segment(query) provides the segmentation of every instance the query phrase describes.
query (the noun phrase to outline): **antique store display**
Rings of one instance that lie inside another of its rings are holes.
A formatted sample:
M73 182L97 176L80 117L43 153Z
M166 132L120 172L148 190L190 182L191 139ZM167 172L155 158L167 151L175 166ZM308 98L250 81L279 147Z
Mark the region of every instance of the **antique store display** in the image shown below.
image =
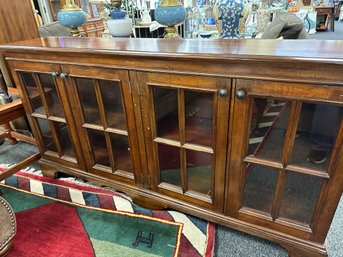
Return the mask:
M286 40L186 40L73 38L43 38L1 46L2 53L20 91L24 106L42 157L40 161L42 172L53 177L59 170L125 192L141 205L176 209L257 236L277 242L289 251L290 256L327 256L325 239L342 192L343 182L343 157L342 153L343 127L342 118L342 46L339 42Z

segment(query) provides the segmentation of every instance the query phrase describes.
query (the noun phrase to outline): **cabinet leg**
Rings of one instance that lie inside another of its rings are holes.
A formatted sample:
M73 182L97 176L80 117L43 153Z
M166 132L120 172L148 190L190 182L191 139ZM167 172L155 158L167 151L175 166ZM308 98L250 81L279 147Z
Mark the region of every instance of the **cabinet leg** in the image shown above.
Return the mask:
M44 163L40 162L40 168L44 177L48 177L53 178L55 179L59 177L59 170L58 170L55 168L51 166Z
M289 257L328 257L328 256L325 245L324 247L320 249L316 248L303 247L299 247L285 243L280 243L280 245L288 251Z

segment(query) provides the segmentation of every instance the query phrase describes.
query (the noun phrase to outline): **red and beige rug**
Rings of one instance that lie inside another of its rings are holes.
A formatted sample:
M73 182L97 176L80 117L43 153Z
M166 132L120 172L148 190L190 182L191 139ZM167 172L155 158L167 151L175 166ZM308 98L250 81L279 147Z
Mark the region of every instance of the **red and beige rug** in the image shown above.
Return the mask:
M195 257L200 256L209 257L213 256L215 228L214 224L192 216L175 211L156 211L142 208L134 203L125 195L106 189L84 184L48 178L25 172L20 172L0 182L0 188L3 193L2 197L6 199L15 211L18 226L18 230L13 242L13 248L9 256L13 257L30 256L45 256L49 257L62 256L78 256L82 257L95 256L107 257L114 256L180 256ZM6 168L0 168L1 173Z

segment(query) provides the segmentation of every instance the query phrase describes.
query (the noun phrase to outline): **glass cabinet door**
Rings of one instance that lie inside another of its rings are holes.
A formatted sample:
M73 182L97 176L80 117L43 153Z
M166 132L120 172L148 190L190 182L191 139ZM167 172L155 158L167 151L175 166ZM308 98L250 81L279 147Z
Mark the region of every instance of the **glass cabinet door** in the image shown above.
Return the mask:
M142 104L143 121L146 139L151 188L161 193L211 209L222 211L223 205L223 195L225 179L225 168L229 104L230 80L195 76L186 76L166 74L144 73L138 73L137 79L140 86L140 97Z
M82 155L79 150L75 145L79 145L76 137L72 119L66 115L70 111L66 97L64 85L60 78L60 68L56 65L43 65L35 63L23 62L19 63L15 63L15 67L17 71L19 81L18 85L22 85L23 96L28 104L26 107L34 133L35 139L42 141L39 145L42 154L49 157L57 158L63 161L68 161L70 166L73 162L75 167L80 167L83 163Z
M72 102L74 117L78 127L82 145L86 158L88 169L93 173L127 182L133 183L135 178L139 184L140 178L139 161L139 156L133 109L130 86L127 72L103 68L99 69L92 67L91 68L65 65L62 68L66 75L66 81L68 85L68 91L72 98Z
M230 173L230 182L226 213L244 220L249 220L261 225L277 229L286 228L292 233L299 229L307 233L314 233L322 202L331 176L335 171L339 146L343 138L338 137L341 128L343 103L335 102L328 88L304 84L292 84L261 81L237 80L235 92Z

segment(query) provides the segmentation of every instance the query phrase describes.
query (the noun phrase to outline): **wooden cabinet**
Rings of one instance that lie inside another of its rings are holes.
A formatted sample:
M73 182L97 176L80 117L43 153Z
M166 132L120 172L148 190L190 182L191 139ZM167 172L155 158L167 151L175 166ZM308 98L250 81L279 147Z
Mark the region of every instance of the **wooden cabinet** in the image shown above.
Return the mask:
M45 38L0 47L15 80L19 86L25 109L39 143L43 173L50 175L56 171L61 171L123 191L141 203L161 207L173 208L258 236L277 242L287 249L291 256L327 256L325 238L343 190L342 124L343 92L342 83L343 47L340 43L320 41L218 40L213 41L140 39Z

